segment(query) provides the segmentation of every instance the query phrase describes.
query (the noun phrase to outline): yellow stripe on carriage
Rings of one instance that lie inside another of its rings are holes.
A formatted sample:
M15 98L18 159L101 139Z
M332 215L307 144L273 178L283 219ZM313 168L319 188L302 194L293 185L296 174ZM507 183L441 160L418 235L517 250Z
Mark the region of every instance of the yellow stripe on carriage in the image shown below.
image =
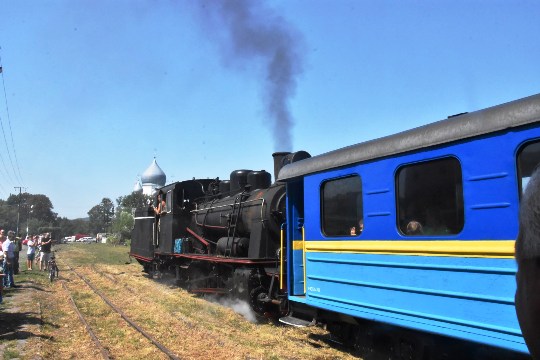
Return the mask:
M293 243L293 250L304 250L308 252L358 253L361 254L380 254L403 255L428 256L469 257L494 258L513 258L515 250L515 240L490 240L458 241L454 240L442 241L438 240L434 241L427 240L423 241L335 241L309 241L295 240Z
M284 290L284 255L284 230L282 226L280 233L280 290Z

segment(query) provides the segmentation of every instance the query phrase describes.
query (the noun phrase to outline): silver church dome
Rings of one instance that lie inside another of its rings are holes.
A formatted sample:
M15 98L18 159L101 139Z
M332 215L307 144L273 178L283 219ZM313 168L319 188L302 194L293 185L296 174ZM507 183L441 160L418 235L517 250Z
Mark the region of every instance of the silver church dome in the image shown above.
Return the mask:
M141 181L143 185L146 184L154 184L160 186L164 186L166 183L166 175L158 165L155 158L152 163L143 173L141 177Z
M143 188L139 179L138 178L134 186L133 191L134 192L143 192Z

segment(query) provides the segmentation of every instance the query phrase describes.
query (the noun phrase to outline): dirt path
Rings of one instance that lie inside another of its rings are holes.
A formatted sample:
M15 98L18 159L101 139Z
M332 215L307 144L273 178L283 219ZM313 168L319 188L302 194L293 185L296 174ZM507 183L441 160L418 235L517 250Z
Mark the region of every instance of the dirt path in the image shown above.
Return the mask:
M42 286L31 280L27 279L21 279L16 275L16 281L19 280L17 288L4 289L3 294L3 303L0 307L0 354L3 354L4 359L18 358L33 359L42 359L40 352L42 333L42 322L41 303L39 302L37 294L45 291Z

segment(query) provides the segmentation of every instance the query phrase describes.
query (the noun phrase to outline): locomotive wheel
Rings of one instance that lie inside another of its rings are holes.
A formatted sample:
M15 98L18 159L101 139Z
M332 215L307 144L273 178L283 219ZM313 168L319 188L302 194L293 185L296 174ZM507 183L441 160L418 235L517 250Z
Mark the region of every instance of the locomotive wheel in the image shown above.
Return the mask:
M206 287L206 276L204 272L200 269L196 267L194 268L190 268L188 278L186 282L188 291L192 291L202 287Z
M160 271L159 264L155 263L153 265L153 269L151 273L150 272L151 278L156 279L162 279L163 275L164 274Z
M143 268L143 272L145 272L147 277L152 278L152 274L151 276L152 270L152 265L149 263L144 263Z
M267 291L264 287L260 286L250 291L250 298L252 309L259 315L264 316L264 314L268 312L268 304L266 301L268 298Z

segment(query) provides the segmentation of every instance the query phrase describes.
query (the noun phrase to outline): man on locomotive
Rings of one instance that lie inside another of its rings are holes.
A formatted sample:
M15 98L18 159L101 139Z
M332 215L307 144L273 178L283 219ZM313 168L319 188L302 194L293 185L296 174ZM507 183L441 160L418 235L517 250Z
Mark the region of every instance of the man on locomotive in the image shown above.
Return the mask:
M155 220L157 224L157 233L156 235L159 242L159 238L160 240L161 224L160 215L164 213L166 213L166 204L165 197L164 193L160 190L159 190L157 198L157 206L153 206L153 208L156 218Z
M153 208L156 215L160 215L161 213L166 212L166 203L164 195L162 191L160 190L158 194L158 202L157 206L154 206Z
M519 232L515 247L515 253L518 269L516 277L517 287L515 298L517 316L526 343L533 358L540 359L540 167L538 167L531 177L521 201Z

